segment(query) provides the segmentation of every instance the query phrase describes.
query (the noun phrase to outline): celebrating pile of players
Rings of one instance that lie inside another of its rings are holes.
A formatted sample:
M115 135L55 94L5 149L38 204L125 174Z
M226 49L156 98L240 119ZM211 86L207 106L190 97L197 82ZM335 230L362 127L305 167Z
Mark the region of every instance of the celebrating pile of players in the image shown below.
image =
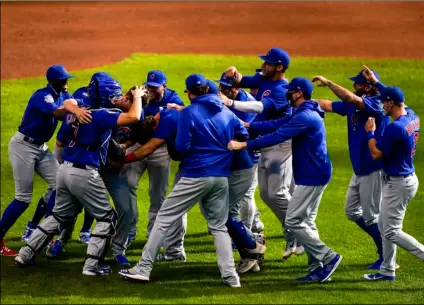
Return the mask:
M352 78L354 91L346 89L322 76L317 76L310 80L300 76L288 81L285 73L290 66L290 57L283 49L273 48L260 57L263 61L262 66L249 76L242 75L235 67L228 67L218 80L210 80L199 74L189 75L185 80L185 93L190 102L187 106L176 92L168 87L166 74L159 70L149 71L143 86L133 86L127 91L107 72L94 73L87 86L80 88L71 95L68 91L68 81L72 77L62 65L52 65L46 72L47 86L34 92L30 98L18 130L9 141L9 158L13 171L15 190L14 200L4 209L0 223L0 246L1 256L13 256L18 266L33 265L37 254L43 250L50 259L61 255L72 235L78 215L84 210L84 223L79 232L79 240L88 246L82 274L90 276L111 274L113 269L104 262L112 252L114 263L127 268L119 271L119 276L139 281L149 282L155 261L185 261L189 258L184 248L188 211L198 203L213 239L222 282L231 287L240 287L240 275L247 272L260 272L266 250L264 228L254 197L257 186L263 201L280 222L285 242L282 260L305 253L308 259L307 274L296 281L319 282L329 281L343 259L342 255L321 240L315 223L322 196L332 177L332 164L328 150L324 119L327 111L347 117L348 147L353 173L347 189L345 208L346 216L374 241L377 255L370 248L370 271L363 277L368 280L395 281L397 245L424 261L424 246L401 229L406 209L417 192L418 182L414 166L414 157L420 128L418 115L405 104L405 95L399 87L384 85L376 72L365 66ZM147 240L139 261L133 266L124 253L136 237L138 218L137 190L140 178L147 169L150 204L148 211ZM34 171L47 182L48 188L40 199L21 239L27 244L17 252L5 246L4 239L8 231L29 206L32 200ZM330 89L340 100L332 101L313 97L314 83ZM167 197L171 160L179 163L172 188ZM60 121L53 153L46 145L54 135ZM233 249L239 252L239 264L234 264Z

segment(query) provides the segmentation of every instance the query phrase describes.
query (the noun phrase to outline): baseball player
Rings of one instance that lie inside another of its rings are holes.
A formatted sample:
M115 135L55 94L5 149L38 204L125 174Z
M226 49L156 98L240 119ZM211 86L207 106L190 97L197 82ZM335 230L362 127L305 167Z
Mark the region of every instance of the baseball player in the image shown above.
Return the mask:
M327 112L333 112L338 114L347 118L349 154L354 173L350 181L348 188L345 207L346 214L348 219L355 222L360 228L373 238L379 257L376 262L367 267L369 269L379 269L383 259L382 241L380 232L378 228L378 217L380 212L380 208L382 189L382 174L381 170L383 165L382 160L373 160L371 156L367 145L368 139L365 130L365 124L370 116L374 117L377 125L376 137L380 139L385 129L390 122L389 118L383 115L378 108L379 101L376 97L378 96L378 90L364 75L365 70L361 70L356 76L349 78L353 81L354 93L356 96L368 98L333 102L325 100L318 100L322 109ZM376 80L380 80L378 74L374 72Z
M47 203L56 186L56 174L59 164L45 143L49 141L53 135L59 119L63 119L66 111L62 106L64 100L70 97L67 85L68 79L73 77L62 65L53 65L47 69L46 76L48 83L46 87L35 91L29 100L17 133L13 136L9 143L9 159L12 166L15 185L15 198L4 210L0 223L0 256L15 256L16 252L6 247L3 240L6 233L28 207L32 198L34 172L40 175L48 184L48 189L40 200L31 224L31 232L45 214ZM74 108L75 114L80 118L85 115L85 111Z
M41 249L50 236L56 232L60 224L65 227L71 226L81 208L80 203L96 220L96 225L92 233L87 250L87 255L82 274L87 275L106 275L111 273L110 267L103 265L111 237L114 233L114 211L110 203L107 190L98 170L105 161L112 129L139 121L141 114L141 98L143 91L137 87L133 91L134 101L127 114L102 108L91 110L92 121L87 124L80 124L74 116L68 114L61 128L65 134L72 134L72 140L67 144L63 153L64 163L60 165L57 176L57 194L53 214L45 219L33 233L26 246L22 248L15 258L15 263L19 265L25 265L33 263L35 254ZM100 79L92 85L99 96L97 107L107 107L111 104L109 98L120 94L121 90L120 84L112 80ZM75 99L68 102L76 103Z
M153 267L153 262L169 228L199 201L202 208L202 212L207 220L209 229L214 237L214 242L217 249L217 259L223 282L232 287L240 287L240 281L235 269L230 239L225 224L229 213L228 198L228 178L231 173L232 154L226 147L226 143L236 136L247 137L248 133L239 120L234 114L223 106L218 96L214 94L208 94L207 80L201 74L192 74L186 80L186 91L191 102L190 106L185 107L180 114L175 142L175 149L184 156L179 168L181 177L164 202L157 216L149 239L143 250L142 257L137 265L130 269L119 271L120 276L141 281L149 281L151 271Z
M410 108L404 105L404 94L399 87L387 87L381 92L382 112L391 117L393 121L386 128L379 141L375 137L376 125L374 117L369 119L365 127L369 139L368 146L373 159L382 158L384 175L383 186L383 197L379 222L379 226L383 239L383 255L384 259L377 274L364 274L366 280L395 280L396 258L396 247L400 246L424 262L424 245L420 243L413 237L402 230L403 222L408 204L413 199L417 192L419 183L415 173L414 158L418 141L420 128L420 121L418 115Z
M165 197L168 186L168 182L170 171L170 158L165 144L144 160L131 163L126 166L127 176L130 187L133 208L137 208L137 195L138 183L143 173L147 169L149 176L149 187L150 205L148 213L147 237L148 237L158 212ZM148 95L148 102L143 111L145 116L153 115L157 114L160 110L165 109L168 103L174 103L180 105L184 105L184 103L175 91L170 89L166 85L167 79L164 72L157 70L153 70L148 73L146 82L143 84L147 87ZM139 141L134 145L134 141L128 141L124 146L129 154L138 147L146 143L148 139L144 141ZM129 240L134 239L136 232L136 225L138 217L137 212L133 221Z
M287 90L286 97L291 106L295 106L296 110L288 117L266 122L255 122L249 125L252 130L266 135L247 142L229 141L228 148L233 150L248 149L256 149L264 147L268 147L292 138L293 154L293 162L294 178L296 185L293 196L289 202L285 223L286 227L293 233L295 237L303 246L308 256L310 273L306 276L296 279L300 281L327 281L342 261L342 257L327 246L320 240L315 223L320 202L324 191L331 178L332 166L327 150L325 127L323 120L325 113L316 102L311 100L313 85L308 79L296 77L288 84L282 86Z
M255 102L242 102L229 99L221 94L224 104L237 110L245 112L254 112L258 113L254 121L263 121L276 119L290 115L291 110L285 98L285 91L278 88L287 83L284 72L288 69L290 62L290 58L287 52L279 48L271 48L266 55L259 56L264 62L262 65L262 76L258 72L253 76L242 76L235 67L229 67L226 72L228 77L235 77L235 86L243 88L258 88L256 99L261 101ZM286 241L286 248L283 254L283 259L287 259L293 254L300 254L304 251L302 247L297 247L297 243L292 234L286 229L284 225L288 203L291 197L292 179L292 164L291 141L289 140L285 142L281 142L274 146L261 149L261 157L258 166L258 181L261 198L273 212L282 224ZM269 99L269 95L276 90L280 92Z
M254 195L254 193L258 184L257 165L259 161L259 153L251 151L248 152L254 164L254 175L251 186L242 198L240 204L241 220L248 230L252 230L252 226L258 234L265 228L259 218L260 215L256 206ZM249 93L241 89L234 87L234 78L228 77L225 71L221 76L220 80L217 80L221 94L225 95L227 98L243 102L252 101L256 101L254 97ZM229 108L239 118L244 122L251 123L256 118L257 114L253 113L239 111L233 108ZM255 223L255 226L252 225Z

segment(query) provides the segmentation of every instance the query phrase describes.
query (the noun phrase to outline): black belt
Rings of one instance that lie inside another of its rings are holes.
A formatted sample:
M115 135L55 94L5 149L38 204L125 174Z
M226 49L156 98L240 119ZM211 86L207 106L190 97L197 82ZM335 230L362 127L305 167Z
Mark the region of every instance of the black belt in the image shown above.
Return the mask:
M406 178L413 175L412 172L411 174L401 175L388 175L384 174L384 176L383 176L386 181L390 181L391 179L402 178Z
M45 143L43 142L39 142L32 138L27 136L24 136L23 141L24 141L31 144L41 146Z
M87 170L88 169L95 169L95 167L93 166L88 166L84 164L78 163L73 163L72 166L73 167L75 168Z

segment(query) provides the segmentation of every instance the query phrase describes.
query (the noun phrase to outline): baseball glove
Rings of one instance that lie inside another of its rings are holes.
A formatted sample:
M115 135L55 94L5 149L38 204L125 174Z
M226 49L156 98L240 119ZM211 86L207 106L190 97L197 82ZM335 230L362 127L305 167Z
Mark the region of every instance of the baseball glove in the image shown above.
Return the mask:
M125 151L123 147L114 139L113 138L109 140L109 145L107 154L108 160L115 161L123 161L125 157Z

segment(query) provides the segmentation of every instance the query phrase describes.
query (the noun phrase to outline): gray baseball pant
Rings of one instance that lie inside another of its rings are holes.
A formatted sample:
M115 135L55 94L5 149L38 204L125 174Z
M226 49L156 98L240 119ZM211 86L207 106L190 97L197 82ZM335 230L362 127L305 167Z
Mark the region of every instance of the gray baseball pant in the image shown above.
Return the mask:
M48 188L43 196L43 200L47 203L53 191L56 187L56 174L59 168L59 164L55 157L45 144L41 145L35 145L24 141L24 135L18 131L11 139L8 146L9 159L13 170L13 174L15 185L15 199L27 203L31 203L33 190L34 172L35 172L48 184Z
M149 177L149 189L150 205L148 215L147 237L148 237L154 223L157 214L165 198L168 187L168 183L170 171L170 158L167 150L167 146L163 145L152 154L141 161L130 163L126 165L127 176L130 189L132 204L133 207L137 207L137 192L139 181L143 173L147 170ZM130 233L136 233L136 225L138 218L138 212L135 218L134 216ZM129 153L141 145L136 144L127 151Z
M81 208L80 204L82 204L88 213L96 219L96 225L91 235L87 250L87 258L84 265L84 270L95 269L99 269L99 264L102 263L107 252L110 239L114 233L113 219L114 213L113 209L110 203L107 191L103 181L96 169L80 169L74 167L66 161L60 165L57 175L57 191L55 204L52 215L46 218L33 233L26 246L20 249L19 254L25 261L29 262L38 251L43 248L55 233L58 233L60 224L66 227L72 225Z
M292 187L293 180L291 140L266 148L261 149L261 156L258 168L258 180L261 198L272 211L282 224L284 233L283 233L287 243L288 244L296 246L296 241L293 235L285 225L285 222L288 204L292 197L290 190Z
M225 224L228 217L229 210L228 197L228 179L225 177L212 177L192 178L182 177L175 186L163 204L158 214L149 238L144 248L141 259L133 269L137 273L149 277L152 270L155 257L165 237L166 233L174 222L179 219L193 207L198 201L202 207L201 211L207 221L209 230L213 234L217 255L218 266L220 270L222 279L235 284L240 281L235 269L231 243Z
M389 176L390 181L384 175L383 184L383 197L380 216L378 225L382 236L383 244L383 262L378 273L388 276L395 276L396 254L397 246L401 247L418 258L424 261L424 245L420 243L413 237L402 230L403 222L408 204L416 194L418 189L419 184L417 176L414 173L407 177L397 177Z
M328 263L336 256L336 253L321 241L319 237L318 230L315 223L320 202L324 191L327 185L319 186L311 186L297 185L288 206L286 220L286 226L293 234L299 244L303 245L308 256L308 264L311 271Z
M254 166L254 171L252 183L245 194L241 199L240 206L240 212L241 220L245 227L251 230L254 223L260 221L260 214L255 201L255 191L258 185L258 162Z
M369 226L378 222L378 218L380 211L380 207L382 195L382 171L378 170L368 175L362 175L358 176L353 174L348 187L345 209L348 220L357 221L361 216L364 220L366 225Z
M112 198L117 214L116 232L112 238L112 250L114 256L124 254L127 247L127 239L133 218L133 207L131 203L130 193L127 179L124 168L118 172L105 168L100 171L100 175L103 180L107 190Z

